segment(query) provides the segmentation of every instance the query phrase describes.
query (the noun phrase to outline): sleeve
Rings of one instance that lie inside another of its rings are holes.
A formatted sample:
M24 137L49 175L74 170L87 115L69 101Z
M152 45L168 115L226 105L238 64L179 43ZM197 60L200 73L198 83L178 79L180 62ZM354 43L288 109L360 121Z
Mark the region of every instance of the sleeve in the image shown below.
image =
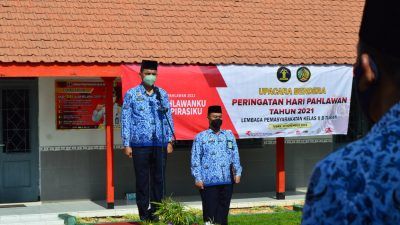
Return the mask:
M191 155L191 172L196 182L201 181L202 181L201 168L201 159L202 151L200 143L201 143L200 138L197 136L194 141L192 146Z
M122 143L124 147L126 147L130 146L131 134L132 113L132 105L131 107L132 101L132 97L131 95L128 91L125 95L123 104L122 108L121 119L121 133Z
M235 176L241 176L242 172L242 167L240 163L240 158L237 143L235 138L233 134L231 132L230 134L233 144L233 167L235 171Z
M165 97L164 95L165 103L166 105L164 106L168 109L167 114L167 118L171 127L168 127L169 133L168 131L168 135L167 139L169 143L170 142L174 140L173 134L174 132L174 123L172 115L171 107L170 102L168 96L168 95L165 91Z
M310 182L308 186L305 203L304 205L302 217L302 224L307 225L322 224L320 220L327 217L323 212L327 206L330 207L335 208L335 203L331 202L331 198L328 197L327 183L329 179L324 171L323 167L321 167L321 164L317 164L310 179Z

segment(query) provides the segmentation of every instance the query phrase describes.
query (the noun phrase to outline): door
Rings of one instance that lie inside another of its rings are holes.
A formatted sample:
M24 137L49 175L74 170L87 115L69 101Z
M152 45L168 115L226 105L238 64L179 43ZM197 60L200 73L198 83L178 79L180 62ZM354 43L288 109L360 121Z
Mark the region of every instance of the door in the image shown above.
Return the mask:
M37 119L38 115L37 79L12 80L8 79L0 79L0 203L10 203L39 201L39 164Z

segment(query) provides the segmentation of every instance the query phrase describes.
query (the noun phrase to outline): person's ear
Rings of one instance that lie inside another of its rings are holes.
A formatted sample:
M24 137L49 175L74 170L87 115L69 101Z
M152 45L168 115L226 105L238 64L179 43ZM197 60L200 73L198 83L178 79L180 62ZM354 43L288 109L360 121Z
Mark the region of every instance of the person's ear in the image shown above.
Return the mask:
M373 63L374 63L371 58L367 53L363 53L360 58L361 62L362 74L359 75L362 76L360 79L359 87L360 91L363 91L367 89L376 79L377 74L375 74L375 72L373 68Z

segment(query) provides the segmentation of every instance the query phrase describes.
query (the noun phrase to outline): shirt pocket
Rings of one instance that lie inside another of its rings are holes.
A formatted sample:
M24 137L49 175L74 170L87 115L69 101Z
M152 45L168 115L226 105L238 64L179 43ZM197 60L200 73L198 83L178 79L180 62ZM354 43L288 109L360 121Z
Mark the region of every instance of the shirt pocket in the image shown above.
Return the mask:
M222 177L221 168L219 164L212 162L207 164L206 164L203 171L204 171L204 175L206 179L204 179L210 183L220 182Z
M209 165L206 163L205 163L201 165L202 171L201 169L202 173L203 182L207 183L209 180L210 178L209 174L210 176L209 169Z
M133 106L134 112L136 115L140 115L144 114L149 110L147 110L149 106L148 100L147 102L143 97L138 97L135 99L134 108Z
M223 181L229 181L231 179L230 166L228 164L224 163L225 164L221 164L220 167L222 175Z
M146 119L135 119L135 121L133 121L132 134L132 135L135 140L135 142L139 142L144 141L150 138L153 133L155 124L154 119L144 120Z

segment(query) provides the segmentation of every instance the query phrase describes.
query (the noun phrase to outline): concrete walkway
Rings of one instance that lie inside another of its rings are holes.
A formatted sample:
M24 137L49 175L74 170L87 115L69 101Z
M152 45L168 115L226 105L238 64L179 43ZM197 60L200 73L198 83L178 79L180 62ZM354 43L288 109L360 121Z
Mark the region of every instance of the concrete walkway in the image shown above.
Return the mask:
M134 201L119 200L115 202L115 209L106 209L106 203L102 201L79 200L78 201L41 202L37 203L19 204L14 206L0 205L0 225L63 225L64 221L60 217L60 215L65 214L80 217L95 217L118 216L129 214L138 214L138 210ZM304 202L305 192L287 192L286 200L275 200L275 193L262 193L240 194L234 194L231 204L231 208L241 208L267 206L282 206L298 204L303 204ZM173 199L181 202L190 207L201 209L201 202L199 196L173 196Z

